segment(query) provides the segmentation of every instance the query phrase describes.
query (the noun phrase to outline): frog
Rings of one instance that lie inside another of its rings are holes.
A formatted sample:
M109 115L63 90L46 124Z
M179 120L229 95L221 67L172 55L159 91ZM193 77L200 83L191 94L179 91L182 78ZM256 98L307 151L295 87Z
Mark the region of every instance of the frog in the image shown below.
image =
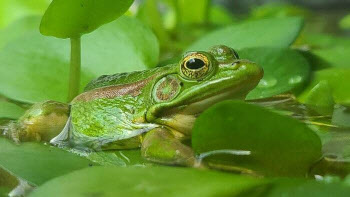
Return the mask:
M216 45L205 51L191 51L184 53L180 62L142 71L101 76L89 83L81 94L76 97L68 104L52 101L48 101L34 105L19 121L12 125L6 134L16 141L47 141L54 145L98 151L133 149L139 148L143 158L149 161L167 165L194 166L198 164L194 152L188 143L191 138L191 134L195 121L201 113L213 105L224 100L237 99L244 100L248 93L256 87L263 76L263 68L251 61L239 58L238 54L233 48L223 45Z

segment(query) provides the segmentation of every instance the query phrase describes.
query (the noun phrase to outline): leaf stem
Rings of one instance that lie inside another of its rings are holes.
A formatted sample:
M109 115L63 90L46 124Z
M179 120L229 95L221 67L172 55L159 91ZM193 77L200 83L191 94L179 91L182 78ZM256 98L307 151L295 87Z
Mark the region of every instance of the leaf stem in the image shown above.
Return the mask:
M77 37L75 38L71 38L71 50L70 69L69 83L68 102L69 102L75 98L79 93L80 87L80 80L81 60L81 37Z

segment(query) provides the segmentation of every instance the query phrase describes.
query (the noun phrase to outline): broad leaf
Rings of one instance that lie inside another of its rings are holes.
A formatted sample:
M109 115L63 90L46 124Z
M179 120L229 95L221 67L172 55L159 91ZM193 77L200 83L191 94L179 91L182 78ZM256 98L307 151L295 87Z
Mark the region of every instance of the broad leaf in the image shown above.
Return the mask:
M92 32L100 26L107 23L112 21L124 14L134 1L132 0L73 0L75 1L67 0L53 0L43 17L40 27L40 32L45 35L50 36L54 36L60 38L67 38L78 37L84 34Z
M236 101L227 101L215 105L203 113L196 121L193 129L192 140L192 146L195 152L202 157L206 155L205 160L209 162L209 165L216 168L231 169L241 169L246 172L254 171L253 173L276 176L305 176L309 169L321 156L321 142L318 136L308 127L304 124L292 118L275 113L261 107Z
M345 197L349 196L350 188L344 184L340 183L329 183L325 181L316 181L301 179L285 179L281 178L279 179L275 179L271 181L273 183L264 185L261 187L256 187L249 191L240 194L239 197L251 196L262 197L308 197L312 196L323 197L330 197L328 196L337 197Z
M11 103L4 101L0 101L0 118L17 119L22 115L23 115L25 110L22 108L12 103Z
M350 29L350 14L347 15L341 20L339 24L341 28L346 29Z
M248 94L247 99L257 99L266 98L283 93L290 92L303 85L307 81L309 77L310 67L306 59L300 54L296 51L290 49L272 48L252 48L250 49L245 49L238 52L242 59L247 59L251 61L255 62L262 66L264 70L264 76L257 87L253 91Z
M276 19L268 19L244 22L244 23L232 25L212 32L206 35L201 38L188 48L188 50L206 50L214 45L223 44L231 47L235 49L249 48L254 47L279 47L286 48L292 44L297 37L303 25L303 20L299 18L293 17L288 18Z
M306 89L299 95L298 100L303 103L307 102L307 100L313 92L314 88L322 81L327 82L330 88L331 88L332 96L335 102L335 103L342 104L348 106L350 106L350 69L330 68L332 69L319 70L321 71L314 72L313 77L310 83Z
M30 32L37 31L38 28L40 23L40 16L27 16L29 17L24 17L14 22L7 27L3 29L0 30L0 49L2 49L7 43L16 39Z
M6 96L18 100L32 102L47 100L65 101L67 97L69 62L69 42L53 38L48 38L43 36L38 32L33 32L25 35L8 44L0 54L0 92ZM92 79L104 74L114 74L120 72L128 72L138 70L142 70L157 65L159 53L159 48L157 40L151 30L135 19L127 17L121 17L120 19L104 26L93 33L83 37L82 52L82 82L81 87L83 87Z
M64 196L102 196L106 197L121 196L137 197L138 196L166 196L170 197L175 196L181 196L185 197L196 196L200 196L204 197L211 196L234 196L238 193L262 183L262 181L246 177L216 172L202 171L198 170L172 167L134 168L102 167L94 167L87 169L77 171L65 176L63 176L48 182L34 191L29 197L49 196L53 197Z
M190 0L192 1L184 0L179 0L181 1L177 1L178 5L179 19L182 25L183 24L201 24L206 22L209 18L209 12L211 0Z
M4 27L6 27L14 21L15 21L23 17L34 15L40 15L44 13L51 0L1 0L0 3L0 29Z
M0 138L0 167L21 178L35 185L40 185L47 181L51 179L65 174L73 171L88 167L94 164L90 161L84 158L72 153L67 152L58 148L36 143L25 143L20 145L16 145L12 143L6 139Z

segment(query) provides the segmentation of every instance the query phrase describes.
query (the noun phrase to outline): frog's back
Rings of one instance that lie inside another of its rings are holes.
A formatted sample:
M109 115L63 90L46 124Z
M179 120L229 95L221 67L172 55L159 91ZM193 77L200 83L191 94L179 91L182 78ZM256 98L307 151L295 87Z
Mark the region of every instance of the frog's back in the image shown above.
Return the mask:
M136 71L127 73L119 73L112 75L103 75L94 80L93 80L85 87L84 91L88 91L94 89L108 86L112 86L128 84L132 83L136 81L141 81L146 79L158 73L168 70L171 66L170 64L170 66L154 68L152 69L140 71Z
M90 82L85 89L86 91L74 99L71 104L71 139L73 143L98 149L112 143L119 142L124 143L128 139L136 139L136 137L156 127L157 125L147 123L144 117L148 107L152 104L151 97L151 93L153 81L158 76L168 72L169 67L162 67L149 70L136 72L102 76L97 79Z

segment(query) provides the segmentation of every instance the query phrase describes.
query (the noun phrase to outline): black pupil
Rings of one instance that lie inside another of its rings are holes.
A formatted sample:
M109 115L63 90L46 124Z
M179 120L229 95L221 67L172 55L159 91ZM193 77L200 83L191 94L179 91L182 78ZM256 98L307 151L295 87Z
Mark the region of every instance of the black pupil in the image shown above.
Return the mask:
M186 67L190 69L199 69L203 67L204 65L205 67L205 64L201 59L193 58L189 60L188 60L186 64Z

